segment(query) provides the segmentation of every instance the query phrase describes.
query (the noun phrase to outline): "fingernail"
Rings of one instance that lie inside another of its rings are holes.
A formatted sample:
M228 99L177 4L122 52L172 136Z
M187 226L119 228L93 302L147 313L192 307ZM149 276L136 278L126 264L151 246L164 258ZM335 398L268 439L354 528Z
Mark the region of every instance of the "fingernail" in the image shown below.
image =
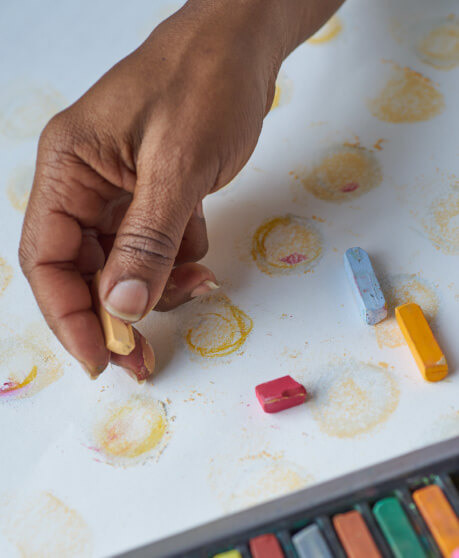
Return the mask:
M144 365L149 376L154 372L155 364L155 357L153 349L149 343L146 339L142 337L141 340L142 353L144 362Z
M82 368L91 380L96 380L101 373L105 367L101 369L101 367L98 367L92 368L82 363L80 363Z
M194 289L191 293L190 296L192 298L211 292L216 290L220 288L219 284L211 280L205 280L200 284L196 287Z
M110 292L104 302L104 306L109 313L120 319L131 322L137 321L142 317L146 310L149 299L149 293L147 285L144 281L133 279L129 279L116 284Z
M123 370L133 379L140 385L144 384L146 380L146 377L138 376L143 373L141 369L137 372L136 372L131 369L127 367L123 367Z

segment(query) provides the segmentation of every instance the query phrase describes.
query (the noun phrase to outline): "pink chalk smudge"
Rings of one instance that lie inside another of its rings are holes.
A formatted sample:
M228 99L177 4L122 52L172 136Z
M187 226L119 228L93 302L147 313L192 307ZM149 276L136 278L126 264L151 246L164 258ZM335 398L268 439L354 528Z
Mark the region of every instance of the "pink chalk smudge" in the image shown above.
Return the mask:
M352 192L359 188L359 184L355 182L350 182L341 187L341 191L345 193Z
M18 383L20 382L8 381L1 386L0 387L0 393L10 392L17 389L20 384Z
M280 262L281 261L288 264L289 265L295 265L304 261L308 259L306 255L295 252L291 254L282 258L280 258Z
M30 388L30 384L22 386L19 382L9 381L4 383L4 384L0 386L0 399L13 399L19 397Z

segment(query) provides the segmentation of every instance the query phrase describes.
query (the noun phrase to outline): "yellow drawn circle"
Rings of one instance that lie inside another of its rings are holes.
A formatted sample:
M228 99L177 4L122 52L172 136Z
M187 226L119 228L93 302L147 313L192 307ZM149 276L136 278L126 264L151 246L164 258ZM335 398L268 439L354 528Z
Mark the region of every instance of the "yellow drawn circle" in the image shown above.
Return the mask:
M349 438L368 433L387 420L397 407L399 400L399 390L395 380L387 369L366 363L352 361L345 364L333 364L329 366L321 377L311 402L314 418L317 422L321 431L330 436L340 438Z
M444 253L453 255L459 253L459 191L456 191L443 198L434 201L431 206L429 213L423 224L425 232L431 241Z
M192 318L185 335L185 340L189 349L194 353L202 357L209 358L227 356L238 351L244 344L253 326L251 318L239 308L231 303L227 297L220 296L214 298L209 306L208 311L200 312Z
M459 64L459 20L454 17L450 17L441 23L434 26L418 40L416 47L416 51L419 57L423 62L432 66L438 69L448 70L453 68Z
M13 274L13 270L11 266L0 256L0 296L8 286L12 278Z
M284 72L281 71L277 79L275 86L275 92L273 101L270 109L271 111L279 107L287 105L290 101L292 97L293 91L293 83Z
M329 151L318 163L302 180L305 189L318 198L326 201L339 202L353 199L360 196L379 185L382 181L382 172L381 167L375 155L370 151L362 147L344 144Z
M7 89L2 92L2 112L0 115L0 130L2 134L9 138L16 139L26 139L35 137L39 134L49 119L66 105L66 100L62 94L50 86L38 86L31 84L26 83L13 85L11 89Z
M33 180L34 170L33 166L24 165L16 168L12 173L8 181L7 188L7 194L13 208L23 213L24 213L27 205Z
M32 396L59 379L63 373L62 366L53 353L42 342L30 340L27 336L10 335L0 341L0 399L19 399Z
M106 416L96 425L95 432L96 448L108 458L124 458L131 459L143 456L158 447L166 432L167 420L163 404L155 400L144 397L133 397L126 403L112 408Z
M308 44L316 45L325 43L330 41L339 35L342 30L342 23L340 18L336 15L334 15L311 37L307 41Z
M63 558L73 558L87 556L92 556L92 533L85 521L77 511L69 507L50 492L42 492L26 496L17 496L7 504L8 513L3 515L0 510L0 528L8 540L17 548L18 556L34 558L56 557Z
M393 64L392 74L384 87L376 97L368 101L368 106L372 114L379 120L394 123L411 123L428 120L440 114L445 109L445 103L443 95L429 78L407 67L403 68Z
M249 454L239 458L235 462L235 457L223 454L217 457L217 463L213 458L208 478L211 488L221 502L226 511L236 511L303 488L312 482L313 478L302 466L284 459L283 452L276 454L271 454L267 451L263 451L258 454ZM220 479L227 476L235 467L240 473L233 483L222 483Z
M395 318L395 307L411 302L418 304L422 309L428 321L432 322L438 311L439 303L435 292L431 286L425 281L414 274L402 274L383 278L381 283L385 296L388 308L388 318L375 326L375 332L377 341L380 348L384 347L395 348L404 345L404 339Z
M319 233L312 224L303 218L291 215L272 218L261 225L255 232L252 243L252 257L259 269L263 272L269 274L277 274L308 271L315 265L322 252L322 241Z
M273 101L270 110L272 110L278 107L280 102L281 92L281 88L279 84L277 83L276 82L275 88L275 92Z
M232 510L244 508L258 504L270 499L276 498L301 489L311 483L312 477L306 474L299 468L292 464L280 462L252 472L249 469L245 474L244 486L237 486L228 503L228 507Z

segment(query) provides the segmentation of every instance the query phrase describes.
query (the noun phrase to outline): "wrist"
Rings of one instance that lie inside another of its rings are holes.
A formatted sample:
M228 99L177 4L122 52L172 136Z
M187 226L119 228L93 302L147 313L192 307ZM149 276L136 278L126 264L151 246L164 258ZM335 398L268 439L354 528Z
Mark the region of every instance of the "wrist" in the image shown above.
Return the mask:
M236 46L259 53L259 62L269 75L268 78L270 82L274 80L283 61L292 51L320 28L333 14L340 6L344 0L280 0L188 0L184 7L184 11L189 13L198 20L208 20L219 26L218 32L222 38L226 37Z

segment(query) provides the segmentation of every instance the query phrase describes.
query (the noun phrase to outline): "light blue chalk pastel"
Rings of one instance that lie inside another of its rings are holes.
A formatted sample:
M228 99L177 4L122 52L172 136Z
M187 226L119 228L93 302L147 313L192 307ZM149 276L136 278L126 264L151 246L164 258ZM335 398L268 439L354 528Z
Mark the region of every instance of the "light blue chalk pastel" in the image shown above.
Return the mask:
M355 247L347 250L344 255L344 265L361 314L366 323L370 325L374 325L387 318L387 305L379 283L374 272L371 262L367 253L359 247Z
M317 525L312 524L295 534L292 538L293 543L299 558L334 558L326 542Z

